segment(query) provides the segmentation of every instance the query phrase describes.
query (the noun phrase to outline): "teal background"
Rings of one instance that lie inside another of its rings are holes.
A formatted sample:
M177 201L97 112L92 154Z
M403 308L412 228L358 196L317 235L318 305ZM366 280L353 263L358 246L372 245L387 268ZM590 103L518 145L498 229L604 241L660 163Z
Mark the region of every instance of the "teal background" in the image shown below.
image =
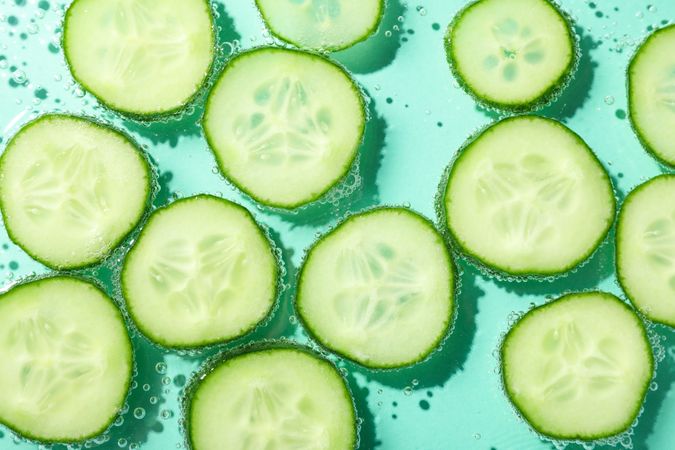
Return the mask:
M435 217L434 198L446 164L469 135L492 121L497 115L480 109L449 75L442 40L446 25L467 0L388 1L386 16L377 34L354 48L332 55L351 71L370 97L370 114L359 165L341 189L341 194L291 215L259 208L220 177L197 122L202 110L203 96L181 117L147 126L105 110L72 81L60 45L61 22L66 4L61 0L0 0L0 149L21 125L43 112L58 111L89 114L110 122L130 133L150 155L159 172L155 207L177 198L205 191L243 203L267 227L284 254L287 285L274 316L253 334L229 346L264 338L287 336L304 343L307 339L292 313L293 282L305 249L344 214L377 204L408 204L429 217ZM623 295L614 278L613 232L585 266L554 280L518 282L493 278L458 258L461 283L455 329L432 359L409 369L384 373L368 371L337 359L346 369L362 420L361 448L367 450L532 450L582 446L543 440L518 418L501 390L496 352L501 337L519 313L567 291L598 288ZM580 66L574 79L559 99L540 113L563 121L590 144L612 176L620 202L635 185L665 171L641 148L626 117L625 69L636 45L655 27L675 21L674 0L595 0L564 0L561 6L574 17L582 51ZM180 430L180 398L184 383L206 357L223 348L188 355L162 351L134 332L137 373L123 414L105 435L78 448L166 450L185 447ZM633 429L610 443L621 448L675 450L675 331L661 326L650 327L660 363L643 412ZM251 0L214 1L220 44L218 66L235 50L272 42ZM19 278L48 272L11 242L2 227L0 231L0 282L7 287ZM88 273L101 278L110 294L118 296L115 280L121 252ZM46 448L26 443L0 426L0 450ZM606 448L602 443L585 447Z

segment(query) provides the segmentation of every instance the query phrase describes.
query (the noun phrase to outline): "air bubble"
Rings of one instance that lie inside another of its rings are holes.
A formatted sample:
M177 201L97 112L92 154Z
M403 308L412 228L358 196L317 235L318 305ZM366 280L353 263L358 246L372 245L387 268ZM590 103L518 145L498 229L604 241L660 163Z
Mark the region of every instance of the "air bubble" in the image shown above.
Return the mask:
M609 95L604 98L604 102L608 105L610 105L614 104L615 100L615 99L613 96Z
M122 448L126 447L128 443L126 439L122 438L121 438L119 439L118 439L117 443L120 448Z
M159 399L155 396L151 396L149 399L149 403L152 405L153 405L157 404L158 400Z
M163 362L160 362L155 365L155 369L157 373L161 374L165 374L167 369L167 365Z
M167 385L171 384L171 378L167 376L166 376L161 379L163 385Z
M145 417L146 413L145 409L141 407L138 407L134 409L133 414L136 419L142 419Z
M421 16L426 16L427 12L427 10L422 6L418 6L417 5L416 10Z
M477 433L476 432L473 436L475 440L480 440L482 436L480 435L482 434Z
M173 412L170 410L164 410L160 413L160 417L165 420L167 420L173 417Z
M21 70L17 70L12 73L12 80L16 83L22 85L27 82L27 77L25 73Z
M392 32L388 30L387 31L386 30L384 34L385 36L386 37L390 37L392 36Z
M412 387L408 386L403 389L403 392L405 396L409 396L412 395L413 391Z

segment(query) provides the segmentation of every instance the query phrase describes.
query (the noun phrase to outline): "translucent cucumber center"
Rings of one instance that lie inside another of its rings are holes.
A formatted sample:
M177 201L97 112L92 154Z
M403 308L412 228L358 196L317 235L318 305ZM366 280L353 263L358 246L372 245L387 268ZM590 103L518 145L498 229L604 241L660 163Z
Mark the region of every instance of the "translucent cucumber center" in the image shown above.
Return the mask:
M112 85L142 84L152 81L157 74L158 69L166 71L165 76L171 76L171 70L181 73L180 68L188 60L192 46L191 40L177 18L165 17L155 11L154 5L157 0L129 0L112 2L107 20L111 21L112 36L107 40L102 41L98 51L101 56L100 63L105 67L97 73L106 77L106 82Z
M237 420L242 430L241 435L241 450L280 449L309 450L327 450L330 446L330 437L325 427L317 418L324 414L321 407L302 391L281 381L273 382L266 380L252 380L249 388L239 391L232 400L233 420Z
M623 372L619 362L622 350L620 344L615 338L606 337L596 340L583 336L573 321L562 321L546 333L541 344L542 354L546 361L540 370L538 387L542 399L555 401L561 403L572 402L590 395L600 395L610 393L613 387L622 383L623 379Z
M658 86L656 90L658 102L672 112L675 113L675 66L672 66L662 81Z
M490 163L479 177L476 190L477 206L487 211L493 226L502 236L505 243L518 246L536 245L552 237L555 232L556 220L561 211L571 211L576 195L576 181L572 171L564 167L556 166L553 162L541 155L528 154L516 162L502 162Z
M236 281L241 278L237 276L245 257L243 244L234 237L223 234L212 234L196 242L186 238L171 240L157 253L149 268L148 274L151 284L157 293L167 299L167 306L173 312L195 323L209 320L219 313L221 309L243 289Z
M15 323L6 332L5 341L19 362L19 383L16 387L19 391L17 396L21 403L20 407L32 414L45 414L68 399L80 387L96 383L105 370L105 359L92 344L89 338L81 333L63 330L46 318L38 316Z
M396 324L399 318L405 316L408 310L417 306L424 298L424 277L417 266L397 253L392 247L384 243L369 243L345 249L338 258L335 266L336 278L340 283L340 287L332 299L334 312L341 322L343 332L356 338L367 340L368 336Z
M254 92L251 112L240 114L233 123L233 130L235 138L250 162L263 166L279 166L303 164L312 165L319 162L330 153L330 141L329 133L332 121L330 109L318 106L313 102L312 93L308 91L300 79L289 77L282 77L259 85Z
M491 29L494 40L494 51L485 56L483 63L484 68L489 71L498 71L505 81L516 81L519 77L519 64L525 64L535 66L541 64L545 58L545 50L542 38L536 35L530 27L519 24L514 18L508 18L494 25Z
M24 210L27 217L37 225L47 224L54 215L60 215L65 221L67 226L75 227L78 231L87 230L95 234L101 231L101 219L109 208L109 187L105 176L106 170L103 164L97 157L97 149L78 143L65 147L47 149L42 152L42 157L27 168L21 179Z
M675 212L669 217L663 217L653 221L647 225L643 233L643 250L652 269L662 274L668 280L668 284L675 292Z

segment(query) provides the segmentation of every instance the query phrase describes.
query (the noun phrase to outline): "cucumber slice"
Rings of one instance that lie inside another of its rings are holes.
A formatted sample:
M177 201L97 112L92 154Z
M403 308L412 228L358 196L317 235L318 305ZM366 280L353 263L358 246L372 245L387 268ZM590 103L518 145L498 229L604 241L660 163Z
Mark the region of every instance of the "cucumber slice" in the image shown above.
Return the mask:
M439 344L446 334L453 317L454 299L454 269L449 252L441 236L427 219L407 209L401 208L378 208L351 217L325 236L309 251L300 275L296 304L299 315L312 335L327 348L365 366L375 368L390 368L410 365L425 359Z
M132 369L132 348L122 315L110 298L92 284L70 277L52 277L22 284L13 288L0 296L0 358L2 365L0 372L0 422L29 439L53 442L72 442L81 441L102 433L111 423L120 410L127 395Z
M653 374L654 364L651 348L644 326L636 314L625 304L611 294L600 292L588 292L568 295L530 311L516 323L506 336L501 348L502 376L507 395L525 419L540 433L558 439L592 440L617 435L628 429L638 415Z
M514 275L550 275L564 272L576 266L588 257L604 238L614 220L615 200L609 176L585 142L572 131L557 121L534 116L520 116L503 120L489 127L463 149L450 169L445 190L444 206L447 224L454 239L462 251L490 268Z
M149 165L136 146L125 136L115 130L81 118L61 115L45 115L23 127L10 141L0 159L0 206L7 231L12 240L35 259L52 268L67 269L83 267L100 261L133 229L143 215L151 193L151 177Z
M177 201L157 211L151 216L134 246L129 252L122 271L122 288L130 314L141 331L153 341L167 347L195 347L234 339L253 329L270 311L275 301L277 284L277 265L269 240L246 209L232 202L209 195L200 195Z
M675 167L675 25L670 25L654 32L638 49L629 66L628 73L628 81L629 113L632 125L644 147L665 164Z
M569 22L561 11L548 0L478 0L459 12L449 26L446 36L446 51L451 70L465 90L486 106L515 111L526 111L542 106L556 97L571 78L577 62L577 44Z
M381 20L384 8L384 0L360 0L356 2L352 0L255 0L265 22L274 35L285 41L302 48L326 51L337 51L351 46L368 38L377 28Z
M360 146L366 120L363 96L355 83L343 69L319 55L279 48L260 48L240 54L230 61L209 96L203 121L204 131L222 172L244 192L260 203L279 208L293 208L317 199L344 177L349 170Z
M353 450L357 441L356 419L353 402L345 382L333 365L327 361L300 347L277 347L236 354L226 359L208 374L200 376L189 400L187 423L190 443L193 450L249 449L284 450Z
M159 115L179 110L195 96L207 76L214 57L215 42L210 5L207 0L75 0L66 12L64 26L63 44L65 56L74 78L105 105L120 112L141 116Z
M628 195L620 212L617 227L617 273L619 282L635 307L651 320L675 327L675 306L672 301L675 294L675 212L672 201L675 196L675 175L661 175L639 186Z

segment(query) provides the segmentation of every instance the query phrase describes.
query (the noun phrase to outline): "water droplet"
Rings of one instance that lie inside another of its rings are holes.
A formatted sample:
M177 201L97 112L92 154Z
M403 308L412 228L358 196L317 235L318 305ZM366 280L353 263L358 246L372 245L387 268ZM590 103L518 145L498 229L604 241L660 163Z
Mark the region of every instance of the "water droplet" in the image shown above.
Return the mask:
M604 102L608 105L610 105L614 104L615 100L615 99L613 96L609 95L604 98Z
M645 16L644 15L642 11L637 11L639 12L636 12L635 16L640 19L641 19Z
M167 420L173 417L173 412L170 410L163 410L162 412L161 410L160 416L162 419Z
M384 34L385 36L386 37L390 37L392 36L392 32L388 30L387 31L386 30Z
M481 438L481 434L477 433L475 433L473 437L474 437L475 440L480 440Z
M129 450L139 450L139 445L136 443L131 443L129 446Z
M123 438L119 438L121 439L118 439L117 443L120 448L123 448L127 446L127 440Z
M73 93L75 97L80 98L84 97L85 93L80 87L77 87L73 92Z
M426 16L427 12L427 10L422 6L418 6L417 5L416 10L421 16Z
M146 383L146 384L143 385L142 388L146 392L150 390L150 385Z
M167 385L171 384L171 378L167 376L166 376L161 379L163 385Z
M136 419L140 419L139 420L144 418L146 413L145 409L141 407L138 407L134 409L133 414Z
M219 170L217 166L214 166L211 171L214 174L218 174L219 172Z
M158 400L159 399L155 396L151 396L149 399L149 403L152 405L153 405L157 404Z
M414 386L417 386L419 384L419 380L415 379L413 379L411 383L413 387Z
M405 396L409 396L412 395L413 390L412 387L408 386L403 389L403 392Z
M647 11L653 13L657 12L658 8L654 5L651 5L651 4L647 6Z
M12 73L12 80L16 83L20 85L22 85L27 82L27 77L25 73L21 70L17 70Z

